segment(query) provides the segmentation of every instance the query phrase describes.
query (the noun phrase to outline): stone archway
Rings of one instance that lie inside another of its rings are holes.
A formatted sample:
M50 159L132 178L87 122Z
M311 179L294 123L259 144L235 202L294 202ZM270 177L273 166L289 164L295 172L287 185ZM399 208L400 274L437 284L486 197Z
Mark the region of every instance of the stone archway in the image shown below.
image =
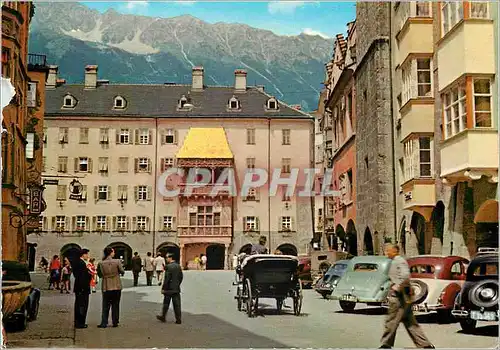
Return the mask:
M284 244L282 244L276 248L281 251L283 255L289 255L298 256L298 252L297 248L294 245L286 243Z
M358 256L357 237L357 233L353 220L349 220L347 226L346 238L347 244L347 249L348 253L354 256Z
M344 228L343 229L342 225L338 224L335 228L335 236L342 242L341 245L338 250L341 251L346 251L347 245L346 238L346 234Z
M61 261L65 260L63 259L67 257L71 264L72 264L80 258L80 252L82 248L77 244L73 243L72 243L64 245L61 249L60 252Z
M426 254L426 250L425 227L425 218L420 214L416 212L413 212L411 220L410 228L414 235L417 241L418 255L422 255Z
M402 255L406 255L406 219L407 218L403 217L400 227L399 234L399 238L398 243L400 247Z
M163 256L165 257L167 253L173 254L175 260L180 263L180 248L177 244L170 242L164 242L157 247L156 251L157 255L159 252Z
M369 227L366 227L364 234L363 243L363 248L365 255L374 255L374 249L373 242L373 238L370 230Z
M224 270L225 260L225 246L222 244L211 244L207 246L206 251L207 262L206 267L207 270Z
M244 253L250 255L248 254L252 254L251 253L252 244L246 244L244 245L240 248L239 253L240 254Z
M490 199L485 201L479 208L474 218L474 222L476 227L476 244L477 248L486 247L498 248L499 244L498 241L499 235L498 212L499 207L498 205L498 201Z
M121 242L114 242L108 245L108 246L114 249L115 253L115 259L123 259L124 263L124 267L127 271L131 269L132 249L130 246L125 243Z

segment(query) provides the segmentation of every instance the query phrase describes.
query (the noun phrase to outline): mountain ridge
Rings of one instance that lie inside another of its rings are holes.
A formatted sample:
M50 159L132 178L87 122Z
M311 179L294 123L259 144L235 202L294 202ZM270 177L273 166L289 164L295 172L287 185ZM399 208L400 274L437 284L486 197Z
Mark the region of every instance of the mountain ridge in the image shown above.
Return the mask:
M179 83L190 83L192 66L203 66L205 70L205 80L207 85L231 86L234 82L234 70L240 68L248 70L248 85L266 85L266 91L289 104L301 104L305 111L316 109L321 84L324 79L324 62L329 61L334 40L302 33L296 36L280 36L269 30L254 28L246 24L218 22L213 25L188 14L169 18L164 18L121 14L112 8L102 13L77 3L60 3L57 7L37 2L30 37L30 52L47 54L49 63L59 65L61 75L69 82L82 81L83 69L86 64L98 64L100 77L118 83L164 83L168 81Z

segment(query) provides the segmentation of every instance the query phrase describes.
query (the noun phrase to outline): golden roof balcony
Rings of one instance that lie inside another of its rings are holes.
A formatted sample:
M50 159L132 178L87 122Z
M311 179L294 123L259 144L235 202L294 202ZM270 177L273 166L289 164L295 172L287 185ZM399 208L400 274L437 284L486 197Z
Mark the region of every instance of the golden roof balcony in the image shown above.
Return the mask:
M214 190L216 186L215 184L209 184L201 186L200 185L183 183L179 185L180 192L179 196L190 197L195 197L193 198L199 197L203 198L212 197L231 197L231 192L223 187L221 186L229 186L227 185L220 185L221 187ZM213 190L215 195L212 195Z
M495 62L494 28L493 21L488 19L479 19L467 18L462 20L452 28L438 41L437 46L438 67L439 75L439 91L441 91L459 78L466 74L495 74Z
M479 180L482 176L486 176L491 183L498 183L498 164L499 155L498 134L496 129L491 129L487 130L481 129L467 129L462 132L442 142L441 147L441 175L445 183L452 184L465 181Z
M406 182L402 186L404 201L403 209L410 210L420 213L428 222L430 219L436 202L435 185L435 180L432 178L418 178Z
M434 134L434 98L419 98L417 99L411 99L400 109L401 119L401 141L407 139L410 135L415 133L422 134Z

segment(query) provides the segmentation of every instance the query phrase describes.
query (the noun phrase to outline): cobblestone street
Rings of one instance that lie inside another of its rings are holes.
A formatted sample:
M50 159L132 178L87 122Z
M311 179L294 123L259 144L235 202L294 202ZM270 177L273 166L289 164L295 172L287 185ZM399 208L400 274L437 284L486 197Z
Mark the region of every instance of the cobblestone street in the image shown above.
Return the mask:
M237 312L232 284L233 272L223 271L186 271L182 297L183 309L183 325L174 324L173 313L169 311L167 324L159 323L154 316L161 310L161 295L157 286L149 287L144 286L132 287L131 275L127 274L124 279L125 288L122 295L120 328L99 329L101 296L99 292L92 295L88 319L89 328L75 331L72 326L73 295L62 295L56 292L43 290L39 319L30 324L26 332L8 334L8 344L12 347L69 347L108 348L150 348L154 347L185 348L280 348L287 347L316 348L355 347L359 348L378 347L383 324L384 315L380 309L359 305L352 314L341 312L337 302L324 300L312 290L304 290L303 316L292 316L291 309L285 308L283 315L274 315L275 300L262 300L261 305L265 307L262 316L250 319L242 312ZM476 335L463 335L458 324L437 324L433 317L418 317L423 329L437 348L492 348L497 342L498 332L494 325L480 324ZM396 342L396 348L415 347L401 325ZM145 285L144 273L139 283Z

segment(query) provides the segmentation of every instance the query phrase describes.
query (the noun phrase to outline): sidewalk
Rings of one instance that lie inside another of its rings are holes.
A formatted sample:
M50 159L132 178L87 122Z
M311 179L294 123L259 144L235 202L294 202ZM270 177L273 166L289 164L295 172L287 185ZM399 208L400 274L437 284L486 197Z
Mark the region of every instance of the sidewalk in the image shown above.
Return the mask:
M74 294L62 294L58 291L51 291L47 290L48 285L46 281L47 275L35 273L31 275L34 286L41 290L40 309L36 320L28 323L28 327L24 332L7 333L7 347L36 347L40 348L61 347L74 347L75 334L75 330L73 326L73 310Z

